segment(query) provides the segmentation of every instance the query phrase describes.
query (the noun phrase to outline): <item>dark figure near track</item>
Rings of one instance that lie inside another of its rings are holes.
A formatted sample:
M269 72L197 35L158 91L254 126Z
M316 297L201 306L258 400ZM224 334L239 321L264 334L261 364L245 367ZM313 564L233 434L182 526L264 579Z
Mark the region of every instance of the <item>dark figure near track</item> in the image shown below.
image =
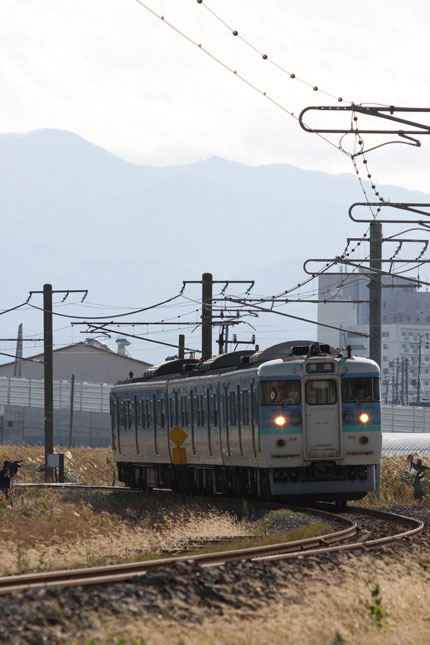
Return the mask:
M421 504L424 498L424 492L422 488L421 481L425 475L425 471L430 471L429 467L423 465L421 459L417 459L416 463L413 460L413 455L408 455L407 460L410 465L416 472L416 474L413 483L413 498Z
M9 499L9 494L11 478L11 475L9 467L9 463L10 462L6 461L3 463L3 467L0 471L0 490L5 496L8 501Z

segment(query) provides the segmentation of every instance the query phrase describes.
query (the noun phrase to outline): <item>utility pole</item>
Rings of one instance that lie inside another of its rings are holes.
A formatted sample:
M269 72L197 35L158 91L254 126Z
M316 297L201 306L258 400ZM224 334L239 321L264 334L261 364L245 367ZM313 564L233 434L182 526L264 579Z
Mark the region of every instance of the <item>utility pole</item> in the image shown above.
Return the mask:
M395 384L396 400L396 405L399 405L399 359L397 356L396 363L396 380Z
M389 382L389 378L388 377L384 380L385 390L385 403L387 406L388 402Z
M75 373L72 373L71 380L70 406L69 423L69 448L71 448L73 444L73 422L74 400L75 378Z
M407 357L405 360L405 370L406 390L406 405L409 405L409 360Z
M45 427L45 481L50 482L53 478L53 469L48 466L48 455L53 454L54 448L54 426L53 403L53 325L52 321L53 315L52 299L53 293L61 293L65 294L64 300L71 293L83 293L85 298L88 292L87 290L57 290L53 291L51 284L45 284L42 291L30 291L30 299L33 294L43 294L43 316L44 338L44 405Z
M373 221L370 225L370 269L375 269L376 271L370 273L369 280L369 357L382 367L381 337L382 333L382 312L381 297L382 291L381 272L382 244L382 226L380 222Z
M422 337L420 333L419 337L418 348L419 351L418 356L418 367L417 382L416 403L419 404L420 402L421 377L421 373L422 353Z
M178 347L178 358L180 359L184 359L185 349L185 336L184 334L180 334L179 336Z
M204 273L202 276L202 360L205 361L212 357L212 301L213 277L211 273Z
M22 368L23 346L23 326L20 322L18 329L18 333L16 351L16 357L14 367L14 377L22 378Z

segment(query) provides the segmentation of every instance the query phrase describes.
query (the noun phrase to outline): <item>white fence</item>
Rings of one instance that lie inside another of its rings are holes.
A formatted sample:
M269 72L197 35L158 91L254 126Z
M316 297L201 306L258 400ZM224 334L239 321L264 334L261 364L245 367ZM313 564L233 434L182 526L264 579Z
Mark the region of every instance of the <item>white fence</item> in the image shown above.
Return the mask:
M0 405L40 408L44 407L44 380L9 377L0 377ZM382 427L384 432L430 432L430 408L388 406L382 405ZM75 381L74 390L74 411L85 412L96 412L109 413L109 396L111 384L79 382ZM71 381L57 380L54 383L54 409L61 410L69 410L71 397Z
M9 377L0 377L0 404L5 405L40 408L44 407L44 380ZM79 382L75 381L74 388L74 399L73 410L76 411L109 413L109 396L111 384ZM53 397L54 409L70 409L71 397L71 381L55 380Z
M417 433L430 432L430 408L387 406L382 405L382 428L384 432L410 432Z

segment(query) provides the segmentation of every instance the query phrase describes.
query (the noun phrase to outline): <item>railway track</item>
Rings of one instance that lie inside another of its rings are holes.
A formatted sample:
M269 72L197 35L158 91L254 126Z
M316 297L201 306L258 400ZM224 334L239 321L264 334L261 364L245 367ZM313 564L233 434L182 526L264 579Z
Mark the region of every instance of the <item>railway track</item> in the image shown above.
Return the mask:
M305 509L301 508L293 509L315 515L332 522L340 523L344 527L334 532L314 538L271 545L205 554L189 555L165 558L155 560L114 565L2 577L0 579L0 595L23 591L53 588L64 586L82 586L113 583L144 575L160 567L167 567L179 562L193 562L202 567L220 566L227 562L242 560L266 562L292 559L339 551L365 550L408 539L422 531L424 524L415 519L378 510L349 507L344 515L334 514L320 508ZM356 518L365 518L364 526L357 525ZM372 530L378 536L372 537Z

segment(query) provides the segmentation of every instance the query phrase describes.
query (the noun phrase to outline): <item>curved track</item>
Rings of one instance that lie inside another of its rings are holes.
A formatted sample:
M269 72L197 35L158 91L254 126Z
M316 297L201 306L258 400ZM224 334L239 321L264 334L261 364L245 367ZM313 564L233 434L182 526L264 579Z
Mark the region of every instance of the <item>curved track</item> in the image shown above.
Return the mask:
M312 509L294 508L302 512L310 513L331 521L343 524L343 529L316 538L257 547L206 554L190 555L147 561L106 566L4 577L0 578L0 595L21 591L68 586L106 584L126 580L138 575L143 575L157 567L168 566L181 561L193 562L203 567L218 566L233 560L248 560L269 561L290 559L339 551L349 551L357 549L369 549L392 543L399 540L408 539L422 530L424 525L420 521L395 514L372 509L364 509L357 507L348 507L346 514L355 517L366 518L366 527L361 527L350 517L346 517L320 509ZM374 530L378 537L369 539L369 517L371 522L380 525ZM392 530L387 530L390 525Z

